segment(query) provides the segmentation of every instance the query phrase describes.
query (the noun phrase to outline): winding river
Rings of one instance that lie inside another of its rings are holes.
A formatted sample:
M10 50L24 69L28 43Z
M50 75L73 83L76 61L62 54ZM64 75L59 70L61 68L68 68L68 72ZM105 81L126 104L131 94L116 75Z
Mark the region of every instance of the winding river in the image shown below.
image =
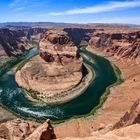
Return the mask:
M87 89L83 94L69 102L57 105L50 105L33 103L26 98L23 90L16 85L14 74L11 69L0 77L0 101L1 105L5 107L11 111L25 118L29 118L33 119L42 120L49 118L53 120L63 120L68 119L72 117L76 117L81 115L85 115L91 113L95 107L99 104L101 97L108 87L117 82L119 73L115 72L114 68L110 62L106 59L103 57L98 56L90 52L85 49L81 49L81 54L83 54L84 62L86 64L90 65L92 70L95 74L95 77ZM37 54L39 50L35 49L32 49L25 57L24 55L24 59L27 59Z

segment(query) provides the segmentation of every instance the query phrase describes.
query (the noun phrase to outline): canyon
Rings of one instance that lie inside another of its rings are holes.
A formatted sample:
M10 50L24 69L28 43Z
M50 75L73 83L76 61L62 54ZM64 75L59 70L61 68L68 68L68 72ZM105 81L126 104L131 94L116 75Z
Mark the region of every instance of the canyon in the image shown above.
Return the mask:
M40 38L41 33L45 32L46 30L47 29L37 28L33 28L17 27L13 27L9 26L11 27L6 27L0 28L0 62L0 67L5 67L5 69L2 69L0 73L4 73L2 72L5 71L6 67L8 67L8 63L10 62L11 64L16 62L18 60L15 58L25 55L27 51L28 51L34 47L35 47Z
M35 139L34 136L36 136L36 140L38 140L42 137L47 140L50 140L55 138L67 140L76 139L88 139L103 140L108 139L112 140L139 139L140 135L139 134L140 127L139 122L139 104L140 78L140 30L136 28L122 27L98 26L94 26L88 25L88 28L74 27L57 29L57 33L55 29L46 29L41 32L47 32L43 35L41 35L40 48L40 56L36 56L31 59L28 63L26 63L22 69L18 71L17 76L17 82L21 84L18 85L22 86L25 85L24 89L25 88L29 89L28 85L24 84L18 79L26 75L26 80L30 83L33 79L35 83L40 77L44 79L42 76L44 73L49 77L54 76L56 79L52 83L52 79L49 79L53 88L54 88L54 84L62 84L57 82L58 70L61 75L61 81L64 77L63 85L62 87L64 91L70 89L74 86L78 84L82 77L82 60L80 56L77 56L76 49L74 46L81 45L89 45L85 48L89 51L105 57L111 61L114 64L119 67L123 81L120 85L118 85L111 87L110 92L107 99L103 105L96 113L96 115L92 115L84 118L72 119L60 124L53 125L54 128L51 127L49 121L42 124L31 122L36 126L32 126L30 121L16 120L12 120L8 122L2 123L0 126L0 132L4 133L9 132L6 138L15 135L15 133L11 133L8 129L10 123L10 128L17 126L16 128L22 128L23 134L20 133L19 130L14 130L21 136L16 136L20 139ZM65 81L64 74L72 76L77 79L74 84L69 77L69 86L67 87L64 86ZM40 69L51 69L47 74L43 71L40 76ZM40 90L46 88L46 86L42 88L40 85L38 88L36 84L35 87L31 83L31 87L36 88ZM61 93L63 91L55 87L54 94L57 91ZM68 44L68 53L65 48ZM4 134L0 136L4 139ZM64 72L65 68L69 71ZM38 37L40 39L40 32ZM69 63L72 64L69 67ZM62 69L60 71L60 65ZM76 75L72 74L76 72ZM32 128L27 131L28 128ZM59 88L62 86L58 86Z
M32 48L33 46L29 43L28 39L24 38L23 33L23 32L6 29L0 29L0 56L1 62L0 66L1 65L7 61L10 60L11 57L15 57L19 56L25 52L26 51Z
M117 57L122 58L128 58L137 59L138 61L140 54L140 45L139 47L140 41L140 32L138 31L131 31L127 30L121 31L112 31L106 30L108 31L98 32L93 34L89 42L89 46L91 46L97 48L101 48L105 50L108 54L112 55L117 58Z
M59 101L59 96L65 96L66 93L75 87L79 84L82 78L82 59L78 53L77 48L74 43L70 39L66 32L65 32L61 30L48 30L42 37L39 46L39 56L37 56L30 60L29 61L23 68L16 73L16 80L18 84L18 85L27 90L32 90L38 93L36 95L38 99L43 101L47 103L51 102L52 103L54 102L53 99ZM62 102L62 98L60 101ZM65 97L60 97L63 98Z

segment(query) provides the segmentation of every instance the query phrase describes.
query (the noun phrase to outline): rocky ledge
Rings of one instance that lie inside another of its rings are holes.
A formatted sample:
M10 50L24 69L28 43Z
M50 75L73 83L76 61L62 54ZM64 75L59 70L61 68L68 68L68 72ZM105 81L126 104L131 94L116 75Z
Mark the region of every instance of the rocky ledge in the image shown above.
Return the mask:
M7 140L51 140L55 139L60 140L139 140L140 136L139 129L140 131L140 123L139 125L140 120L139 115L140 117L140 99L139 99L135 101L130 110L126 112L124 116L116 123L115 124L101 125L98 130L92 130L89 136L81 138L82 137L76 137L78 138L72 137L61 138L57 135L56 131L56 128L52 126L49 120L46 120L45 122L41 124L29 121L26 121L18 119L12 120L5 123L1 123L0 126L0 139ZM75 128L69 127L69 133L71 133L71 134L80 129L84 133L85 133L80 125L77 126L79 127L73 126ZM65 132L64 128L63 130L63 134ZM87 127L86 125L83 127Z
M37 56L32 59L27 63L25 64L23 68L16 73L16 80L19 86L27 90L27 91L36 91L31 94L36 98L45 102L54 97L55 96L61 96L65 95L64 93L72 89L77 86L80 82L82 78L82 59L78 53L77 48L66 32L62 30L49 30L43 35L41 40L40 43L40 55Z
M109 54L117 58L125 58L134 59L138 61L139 60L140 52L140 31L138 30L135 31L131 30L130 31L124 30L114 30L110 31L110 30L108 31L100 31L93 33L89 42L89 45L94 48L100 48L104 50Z
M19 119L14 119L16 120L12 120L5 123L0 124L0 139L3 140L51 140L55 138L57 137L55 136L53 128L50 123L49 120L48 120L41 125L38 124L33 122L21 120Z
M32 46L34 45L31 45L30 41L25 37L23 32L19 30L15 30L5 29L1 28L3 29L0 29L0 66L3 66L6 62L11 60L17 57L22 55L25 52L34 47Z

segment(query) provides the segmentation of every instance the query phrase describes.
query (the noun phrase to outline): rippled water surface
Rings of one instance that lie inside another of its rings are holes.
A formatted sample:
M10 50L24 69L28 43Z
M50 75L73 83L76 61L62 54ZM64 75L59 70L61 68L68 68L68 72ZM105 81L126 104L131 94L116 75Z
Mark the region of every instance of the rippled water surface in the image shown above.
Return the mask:
M48 106L50 105L40 104L34 103L28 100L24 95L24 93L22 89L17 86L14 75L11 71L9 71L2 76L0 78L0 103L7 107L12 111L24 117L31 118L33 118L41 120L48 118L52 119L53 120L58 120L67 119L74 116L86 114L90 112L96 105L98 105L101 95L105 92L106 88L117 81L117 78L115 73L109 61L106 59L102 57L93 54L85 50L82 50L82 54L83 53L91 59L88 60L84 59L84 62L90 65L95 72L96 76L95 78L84 93L70 102L58 105ZM27 56L23 59L31 57L36 54L37 54L37 50L32 50L26 55Z

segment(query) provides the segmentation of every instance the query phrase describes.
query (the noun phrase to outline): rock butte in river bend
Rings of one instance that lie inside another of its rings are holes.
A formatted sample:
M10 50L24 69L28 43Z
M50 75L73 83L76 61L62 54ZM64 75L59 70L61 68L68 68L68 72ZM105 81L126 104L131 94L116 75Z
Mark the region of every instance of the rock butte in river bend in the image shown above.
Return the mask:
M63 94L63 92L65 92L73 88L80 83L80 82L82 78L82 59L78 53L77 48L68 35L66 31L60 30L49 30L43 35L39 45L40 47L40 55L35 57L32 59L27 63L26 63L24 67L16 73L16 80L19 86L25 89L30 90L37 91L38 93L36 94L38 98L44 101L45 101L45 98L51 97L59 94Z

